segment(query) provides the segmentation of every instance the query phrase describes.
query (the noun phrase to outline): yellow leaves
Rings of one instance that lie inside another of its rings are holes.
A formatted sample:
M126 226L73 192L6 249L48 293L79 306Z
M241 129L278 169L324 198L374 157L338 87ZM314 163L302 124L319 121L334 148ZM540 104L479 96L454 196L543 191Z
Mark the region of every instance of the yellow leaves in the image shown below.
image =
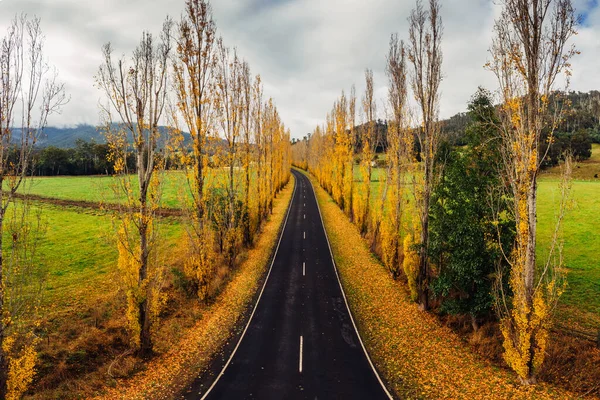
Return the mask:
M418 243L418 239L416 238L414 232L405 236L403 244L404 258L403 265L403 269L407 277L412 300L416 302L418 293L418 285L417 280L419 268L419 255L415 247Z
M7 400L17 400L21 398L33 380L35 373L35 366L37 358L37 354L35 347L37 341L32 333L25 337L21 337L17 339L16 335L6 337L2 345L4 353L8 356L8 363Z
M518 290L517 295L511 317L506 317L501 320L500 328L505 339L503 345L505 350L504 358L507 363L518 375L522 380L527 381L536 375L538 370L543 363L548 343L550 323L550 308L544 291L540 290L536 291L533 297L533 302L531 306L523 299L522 290ZM512 286L521 283L517 280L511 279Z
M190 237L188 240L188 252L184 265L184 273L186 277L197 284L197 293L200 300L207 300L209 293L209 284L214 272L216 257L214 250L213 234L211 229L204 229L201 238Z

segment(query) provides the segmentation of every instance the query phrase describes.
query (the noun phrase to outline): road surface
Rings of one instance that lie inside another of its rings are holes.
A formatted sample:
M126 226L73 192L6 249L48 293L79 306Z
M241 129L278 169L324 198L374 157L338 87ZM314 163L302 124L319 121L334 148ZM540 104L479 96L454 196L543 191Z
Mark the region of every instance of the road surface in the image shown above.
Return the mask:
M277 251L263 290L246 330L228 363L209 389L203 393L191 392L186 397L194 398L221 399L383 399L389 398L364 351L351 319L332 260L328 243L313 189L307 177L293 170L296 180L296 187Z

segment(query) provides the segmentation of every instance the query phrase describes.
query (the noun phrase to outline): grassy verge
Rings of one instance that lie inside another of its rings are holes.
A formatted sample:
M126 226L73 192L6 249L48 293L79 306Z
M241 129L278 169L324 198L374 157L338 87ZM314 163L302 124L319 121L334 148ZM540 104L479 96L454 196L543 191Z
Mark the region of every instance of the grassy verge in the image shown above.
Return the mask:
M169 349L146 365L145 369L128 379L114 381L114 387L106 390L97 397L101 399L164 399L173 398L204 370L208 367L215 354L225 345L230 338L235 326L240 322L243 314L252 300L267 269L269 260L278 239L278 234L293 194L294 182L293 176L289 184L275 201L273 213L270 219L265 225L254 248L248 251L245 260L236 271L229 282L213 304L203 309L193 325L175 341Z
M400 398L434 398L439 399L480 398L484 399L501 398L535 399L554 398L561 399L575 397L568 393L546 384L541 384L534 387L521 387L512 373L493 364L472 353L466 344L448 328L443 326L435 316L418 310L417 305L410 301L408 293L404 285L392 280L383 266L375 259L356 227L352 224L324 190L312 179L342 283L365 345L388 387Z

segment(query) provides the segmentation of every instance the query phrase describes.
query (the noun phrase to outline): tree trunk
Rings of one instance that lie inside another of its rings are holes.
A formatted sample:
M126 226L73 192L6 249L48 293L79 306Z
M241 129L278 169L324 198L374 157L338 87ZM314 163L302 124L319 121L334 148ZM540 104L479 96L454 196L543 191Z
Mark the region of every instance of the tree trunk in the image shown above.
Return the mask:
M146 358L150 356L152 352L152 345L150 328L151 320L148 295L150 291L147 280L148 276L148 262L149 256L148 233L148 222L150 218L147 202L147 197L148 183L146 180L142 157L140 157L138 163L138 178L140 182L140 211L142 220L139 226L140 244L140 267L138 281L138 287L144 287L144 299L138 307L139 315L140 337L140 356Z
M249 206L250 196L250 148L249 139L247 136L246 149L246 161L245 188L244 211L243 221L244 231L244 241L247 246L251 243L250 222L250 210Z
M196 174L197 194L197 198L195 206L196 208L196 213L200 230L201 231L203 227L204 214L203 191L203 185L204 181L203 176L203 164L202 145L201 140L199 137L196 144ZM197 133L200 135L200 132Z
M9 368L7 355L4 350L5 330L4 321L0 318L0 399L5 399L7 394L8 368ZM3 315L5 311L5 293L2 289L5 285L4 279L5 279L4 273L3 252L3 226L5 211L3 206L0 202L0 315ZM0 188L0 200L4 194ZM0 185L2 184L2 180L0 178Z
M430 191L429 181L429 171L427 165L429 161L425 160L426 166L423 204L421 230L420 240L421 244L418 280L418 296L419 308L423 311L429 310L429 262L428 253L429 233L428 229L429 217Z

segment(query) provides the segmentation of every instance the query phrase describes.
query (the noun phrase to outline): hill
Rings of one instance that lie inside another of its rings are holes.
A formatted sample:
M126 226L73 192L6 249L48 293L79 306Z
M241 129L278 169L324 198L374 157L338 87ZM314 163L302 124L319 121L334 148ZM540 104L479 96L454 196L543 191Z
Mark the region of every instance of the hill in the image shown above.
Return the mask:
M40 148L55 147L64 149L71 148L75 148L78 140L82 140L85 142L93 142L99 144L105 144L106 141L100 128L95 126L85 124L81 124L74 127L46 127L44 133L43 138L42 136L36 145ZM189 134L184 131L184 143L189 142ZM162 135L166 133L167 128L162 125L159 129Z
M73 127L66 127L62 128L54 127L47 127L43 136L38 143L38 147L47 147L52 146L62 148L71 148L75 147L77 139L81 139L87 142L105 143L105 139L100 132L95 126L84 124Z

